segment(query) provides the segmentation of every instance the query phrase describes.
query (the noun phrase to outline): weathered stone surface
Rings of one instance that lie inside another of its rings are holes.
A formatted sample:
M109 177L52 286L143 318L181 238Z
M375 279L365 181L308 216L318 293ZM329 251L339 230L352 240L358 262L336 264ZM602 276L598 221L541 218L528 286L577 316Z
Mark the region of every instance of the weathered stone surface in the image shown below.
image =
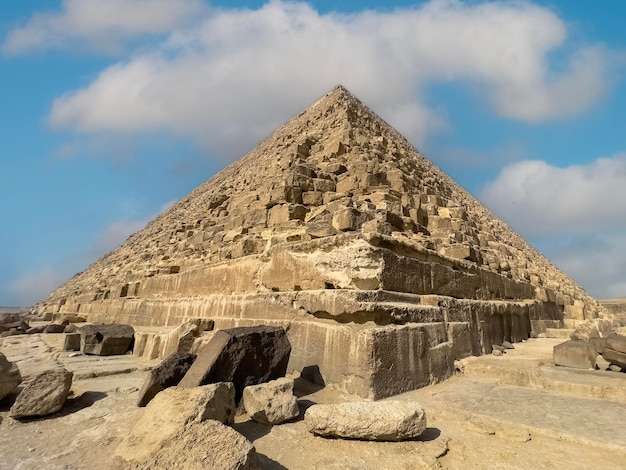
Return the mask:
M61 324L53 323L46 326L43 332L48 334L49 333L63 333L67 325L65 324Z
M293 389L294 383L293 379L283 378L265 383L246 387L243 392L243 403L246 410L251 419L263 424L278 424L296 418L299 414L299 410L297 400L293 393Z
M289 338L294 346L289 371L317 365L324 380L367 397L379 398L449 378L455 357L491 352L490 344L512 343L563 325L563 320L601 317L608 312L583 290L409 144L400 135L343 88L339 86L272 134L249 154L217 174L120 246L51 294L36 310L60 315L77 311L91 322L118 322L149 326L176 326L192 317L214 318L218 329L265 324L289 326ZM299 301L308 295L319 297L326 291L345 291L347 300L313 309ZM382 292L389 297L357 307L363 292ZM405 325L429 325L418 331ZM162 347L151 349L160 356Z
M65 335L63 349L65 351L79 351L81 343L81 337L80 333L66 333Z
M224 381L233 382L235 386L235 398L239 401L246 386L254 385L284 376L287 368L291 347L283 328L279 327L259 326L255 327L241 327L217 331L208 344L199 352L196 360L179 384L182 387L193 387L213 382Z
M18 367L15 363L8 361L5 355L0 352L0 400L10 393L23 381Z
M626 336L618 334L612 334L607 337L606 347L619 352L626 353Z
M168 334L167 343L164 353L166 357L177 352L184 353L189 353L191 350L195 340L203 331L212 330L214 324L212 320L200 319L194 319L185 322Z
M578 325L575 329L570 335L571 340L581 340L589 342L590 338L597 338L601 337L600 333L596 324L593 320L588 320Z
M17 419L34 416L43 416L57 412L62 408L71 388L73 373L61 368L52 370L45 371L30 378L23 384L23 388L17 397L15 402L10 410L10 416Z
M175 386L179 383L191 366L197 355L183 352L176 352L169 356L156 367L152 369L143 386L139 392L139 396L137 404L140 408L146 406L158 393L167 388Z
M98 325L94 324L85 326L80 328L81 340L81 352L87 354L91 354L104 356L125 354L131 346L134 336L134 330L132 326L120 324Z
M64 314L61 318L61 323L83 323L87 321L84 317L77 314Z
M611 364L617 365L623 368L626 368L626 353L618 351L612 349L607 347L603 351L602 355L605 360Z
M382 441L398 441L416 438L422 434L426 428L427 424L425 411L419 403L394 401L367 402L351 402L332 405L314 405L307 409L304 419L309 431L320 436Z
M115 454L128 461L141 461L158 451L167 440L176 438L184 433L192 423L197 423L207 420L215 420L228 425L233 422L235 412L234 389L232 383L218 383L192 388L170 387L155 396L147 405L144 412L134 426L130 435L120 444Z
M597 353L594 347L584 341L574 340L570 340L555 346L553 352L554 365L583 369L595 369L596 365Z
M260 468L255 448L245 437L233 429L215 420L209 420L201 422L193 422L178 434L162 441L157 448L148 456L125 467L134 470L171 469L175 468L186 469L245 470L255 470Z

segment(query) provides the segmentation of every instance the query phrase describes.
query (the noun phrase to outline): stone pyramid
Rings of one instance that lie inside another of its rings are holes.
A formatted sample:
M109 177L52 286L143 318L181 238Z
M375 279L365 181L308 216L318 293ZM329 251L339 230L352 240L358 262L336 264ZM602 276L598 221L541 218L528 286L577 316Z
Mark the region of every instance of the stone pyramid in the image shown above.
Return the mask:
M260 324L283 325L293 346L289 370L319 370L318 379L365 397L380 398L442 380L452 374L454 359L491 352L492 344L520 340L551 327L561 327L566 319L580 320L605 315L603 308L573 281L410 145L404 138L340 85L281 127L248 154L208 180L121 245L59 288L37 307L40 312L79 313L97 322L123 322L135 325L177 325L188 318L211 318L218 328Z

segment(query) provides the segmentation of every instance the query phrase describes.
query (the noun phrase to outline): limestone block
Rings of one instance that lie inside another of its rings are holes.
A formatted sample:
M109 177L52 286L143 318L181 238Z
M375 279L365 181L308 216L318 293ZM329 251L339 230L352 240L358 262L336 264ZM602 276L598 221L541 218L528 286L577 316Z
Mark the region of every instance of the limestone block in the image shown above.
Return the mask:
M246 410L251 419L260 423L275 425L296 418L299 414L299 410L296 397L293 394L293 389L294 383L293 379L281 378L263 384L255 385L246 387L243 392L243 403Z
M611 364L617 365L623 368L626 368L626 353L624 352L617 351L608 347L603 350L602 355L605 360Z
M59 324L53 323L46 326L43 332L46 333L63 333L65 329L66 325L62 324Z
M305 416L305 423L309 432L320 436L379 441L400 441L419 437L427 427L426 413L420 404L413 402L390 401L366 402L352 402L330 405L314 405L307 409Z
M14 363L7 360L5 355L0 352L0 400L10 393L22 382L22 378L18 366Z
M104 356L125 354L130 348L134 335L134 330L132 326L120 324L100 325L95 324L85 326L80 328L81 340L81 351L86 354L92 354Z
M614 350L619 352L626 353L626 336L614 333L607 337L607 342L606 347Z
M555 346L553 350L553 358L555 365L583 369L595 369L596 365L597 353L594 347L583 341L578 341L570 340Z
M302 192L302 204L308 206L319 206L323 204L323 193L320 191L313 191L309 192Z
M313 179L314 190L322 193L327 192L336 192L336 183L332 180L317 178Z
M10 416L17 419L33 416L43 416L57 412L62 408L68 395L72 382L73 373L61 368L42 372L30 378L24 383L23 388L10 410Z
M301 174L294 173L290 177L288 181L288 185L300 188L303 191L311 191L315 190L314 178Z
M227 383L216 383L204 386L191 388L170 387L157 394L147 405L144 412L136 422L130 434L116 449L116 454L126 460L133 461L140 461L149 457L160 449L163 442L180 435L193 423L197 423L208 420L214 420L228 425L233 422L235 412L234 393L234 385Z
M298 204L302 204L302 188L293 186L279 186L272 189L270 197L270 205L281 204L285 202L289 203Z
M195 387L201 385L220 381L225 382L233 382L235 387L235 398L239 402L246 386L262 383L284 376L288 364L291 346L283 328L266 326L256 326L254 327L241 327L217 331L208 343L198 353L197 359L180 382L180 387Z
M347 173L342 175L336 184L336 192L341 193L346 193L354 191L358 185L355 175L347 174Z
M336 230L343 231L354 231L357 227L357 218L359 213L356 209L348 208L344 208L346 209L341 209L335 212L332 217L332 225Z
M447 322L448 335L452 343L451 355L454 360L458 360L472 355L474 348L473 344L474 344L470 328L470 324L465 322Z
M80 349L81 336L80 333L66 333L65 335L63 349L65 351L79 351Z
M341 163L337 162L332 162L334 163L330 163L325 167L325 171L332 174L337 175L343 174L343 173L347 172L347 170L346 166Z
M571 340L581 340L589 342L590 338L598 338L601 336L596 324L593 320L588 320L583 322L576 326L574 331L570 335Z
M293 168L293 172L296 174L303 175L312 178L316 178L317 176L316 171L312 168L310 166L299 164L300 165L295 165Z
M152 369L144 384L139 392L139 396L137 406L144 407L160 392L165 389L170 387L177 386L188 370L191 366L197 355L186 352L175 352L164 359L159 365Z
M305 206L296 204L283 204L275 206L270 209L268 221L269 226L276 226L290 221L291 220L304 220L308 209Z
M242 470L256 470L260 468L255 448L245 437L230 427L213 420L209 420L190 424L173 436L162 440L152 454L139 460L133 459L132 469L143 470L180 468L185 469Z

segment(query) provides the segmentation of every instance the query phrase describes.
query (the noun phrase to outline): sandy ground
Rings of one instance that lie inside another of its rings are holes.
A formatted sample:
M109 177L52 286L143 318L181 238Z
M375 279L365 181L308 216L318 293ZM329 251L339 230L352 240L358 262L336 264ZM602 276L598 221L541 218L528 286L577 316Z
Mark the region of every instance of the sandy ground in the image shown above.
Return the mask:
M552 347L561 340L538 339L522 344L502 358L488 356L469 361L464 372L445 382L391 398L421 402L427 411L429 427L419 440L396 443L377 443L316 437L308 433L301 418L290 423L272 427L260 425L249 420L246 414L239 415L233 427L254 443L264 469L408 469L433 468L456 469L626 469L626 374L558 369L550 365ZM17 421L7 416L14 396L0 400L0 469L116 469L125 467L113 458L115 449L144 410L135 406L137 393L150 367L154 365L130 356L103 358L88 356L69 357L69 353L58 351L62 335L31 335L0 340L0 350L17 363L25 375L61 364L75 373L71 396L61 412L45 418ZM297 379L297 392L302 413L313 403L327 403L356 400L328 387L321 388ZM599 395L611 398L592 398Z

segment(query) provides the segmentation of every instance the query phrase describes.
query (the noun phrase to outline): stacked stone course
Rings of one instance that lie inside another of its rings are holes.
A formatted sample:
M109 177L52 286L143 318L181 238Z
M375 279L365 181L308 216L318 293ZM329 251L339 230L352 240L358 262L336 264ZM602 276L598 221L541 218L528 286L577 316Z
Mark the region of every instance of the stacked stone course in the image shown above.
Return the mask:
M217 328L271 322L287 327L294 347L291 368L318 365L327 379L375 398L443 379L451 373L453 360L468 354L482 354L504 340L519 340L569 317L579 320L607 315L605 310L581 288L421 154L400 135L343 88L339 86L275 132L251 152L207 181L124 243L63 285L37 307L40 311L79 312L93 321L126 321L141 325L177 324L188 318L204 316L215 320ZM376 385L387 372L371 361L382 348L388 356L400 347L412 380L395 375L386 387ZM332 357L332 341L339 330L342 344L357 354L367 354L340 367ZM396 336L397 345L386 344ZM316 339L323 344L317 353Z

